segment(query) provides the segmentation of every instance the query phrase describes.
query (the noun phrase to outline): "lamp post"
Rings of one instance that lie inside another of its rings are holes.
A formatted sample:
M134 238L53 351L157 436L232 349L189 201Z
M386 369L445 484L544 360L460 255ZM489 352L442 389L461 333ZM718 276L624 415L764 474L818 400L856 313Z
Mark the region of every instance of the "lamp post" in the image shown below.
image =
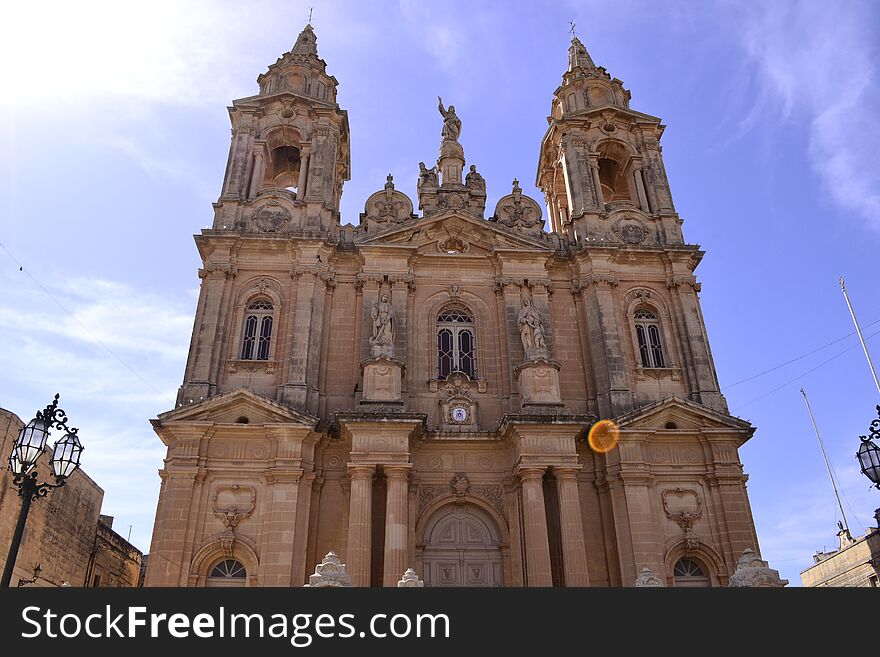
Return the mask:
M861 444L856 454L862 473L871 480L871 482L880 490L880 447L874 440L880 440L880 405L877 405L878 419L873 420L869 428L869 436L860 436Z
M9 461L9 468L13 475L13 483L18 489L22 501L21 508L0 583L0 587L9 587L31 502L47 495L51 489L61 487L79 466L82 446L77 435L78 429L67 427L67 414L58 407L59 394L56 394L52 402L23 427L13 446ZM39 482L41 478L35 467L38 459L47 451L47 441L52 429L64 430L64 436L54 444L50 464L55 483Z

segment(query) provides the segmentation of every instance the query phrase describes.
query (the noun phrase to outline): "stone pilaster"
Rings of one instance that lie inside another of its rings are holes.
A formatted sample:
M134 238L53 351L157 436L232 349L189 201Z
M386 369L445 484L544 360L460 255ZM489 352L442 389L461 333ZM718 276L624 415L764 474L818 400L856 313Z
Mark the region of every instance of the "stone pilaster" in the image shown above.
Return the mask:
M305 409L313 412L317 409L311 407L317 391L320 350L325 299L324 285L320 278L321 270L312 266L293 266L291 273L296 282L296 300L291 309L291 315L289 324L292 328L291 353L287 381L284 386L284 402L296 408Z
M685 275L673 275L666 282L679 308L678 314L687 339L684 345L684 368L688 375L689 398L721 412L726 412L727 408L720 391L697 294L700 287L692 273ZM671 344L671 334L666 341Z
M614 274L592 274L585 282L591 284L583 290L585 321L590 333L590 355L597 386L597 398L600 414L604 417L613 417L631 410L632 396L628 387L626 364L620 339L620 328L617 321L614 296L614 289L618 283Z
M648 199L652 209L661 212L675 212L664 164L661 157L659 141L654 137L646 137L643 141L643 171L645 175Z
M162 478L162 487L154 525L150 553L156 556L149 562L145 584L149 586L184 586L186 575L182 564L186 530L181 528L179 519L187 517L197 474L196 467L178 467L170 464L159 473Z
M407 509L408 497L408 479L411 466L394 465L384 467L387 486L386 519L385 520L384 571L383 585L387 587L393 587L397 585L399 574L407 569L407 560L408 552L407 547L409 530Z
M299 503L300 481L303 471L297 468L273 468L267 474L270 515L264 534L265 538L261 546L261 583L266 586L289 586L293 584L299 585L299 581L292 582L292 567L297 525L297 511Z
M177 401L178 405L184 404L210 396L212 385L216 385L212 368L218 337L220 330L221 307L223 303L228 283L235 276L236 268L232 263L208 262L199 272L199 276L202 280L194 325L200 329L194 332L190 348L184 383L179 392Z
M554 468L559 506L565 585L569 587L581 587L589 585L585 541L577 478L581 466L576 467L558 467Z
M569 220L577 219L586 212L595 212L597 208L594 198L594 184L590 171L588 156L585 143L581 140L568 139L564 138L562 142L562 168L564 176L569 208Z
M252 122L252 117L248 115L242 115L233 131L229 156L221 200L225 198L239 199L243 198L247 182L246 174L250 164L250 155L253 151L255 128Z
M348 464L351 481L350 507L348 534L348 552L346 560L349 574L354 586L368 587L370 583L371 563L371 534L372 488L376 469L375 465Z
M527 584L531 587L541 587L552 586L552 581L549 542L543 486L544 467L525 467L519 469L517 473L521 481L522 487L524 530L527 559Z

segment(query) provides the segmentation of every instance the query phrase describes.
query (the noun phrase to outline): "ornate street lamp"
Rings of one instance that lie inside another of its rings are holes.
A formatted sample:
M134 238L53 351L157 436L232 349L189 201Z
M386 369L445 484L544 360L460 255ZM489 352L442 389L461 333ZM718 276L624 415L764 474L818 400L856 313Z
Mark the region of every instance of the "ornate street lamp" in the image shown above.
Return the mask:
M862 473L869 478L876 487L880 490L880 447L873 441L880 440L880 404L876 408L878 412L878 419L873 420L869 428L870 436L859 436L862 442L856 454Z
M0 587L9 587L31 502L47 495L51 489L61 487L79 466L82 446L77 435L78 429L68 427L66 413L58 407L59 394L56 394L52 402L23 427L13 446L9 461L9 468L13 475L13 483L18 489L22 502L19 516L0 583ZM41 477L35 468L38 460L46 451L51 429L60 429L66 434L54 444L50 463L55 483L44 482L38 483Z

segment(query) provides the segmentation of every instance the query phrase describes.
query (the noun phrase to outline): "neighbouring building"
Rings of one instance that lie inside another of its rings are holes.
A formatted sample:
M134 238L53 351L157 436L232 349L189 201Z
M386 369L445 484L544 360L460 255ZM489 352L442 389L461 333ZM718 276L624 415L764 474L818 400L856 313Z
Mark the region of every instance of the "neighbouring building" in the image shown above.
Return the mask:
M141 552L112 529L113 517L100 514L104 491L79 467L62 487L52 490L49 495L32 502L10 585L14 587L20 582L33 579L35 566L40 565L39 578L27 586L102 586L119 587L136 586L140 568ZM0 570L4 567L21 506L21 500L7 464L15 441L23 425L19 416L0 408L0 462L4 466L0 475ZM49 454L44 454L35 467L53 481L50 475Z
M838 549L829 551L821 550L813 556L814 564L800 573L804 587L878 587L880 578L880 513L880 508L874 515L878 527L869 527L866 534L854 540L849 531L841 525L838 534Z
M397 189L390 175L367 200L356 226L341 221L340 196L351 171L348 114L337 103L337 80L328 74L309 24L291 49L258 78L259 93L231 103L232 144L212 226L194 237L204 265L191 345L176 407L151 422L167 449L146 577L146 586L303 586L324 555L335 551L355 586L396 586L409 567L429 586L634 586L638 577L667 586L725 586L745 549L759 549L738 452L755 428L730 414L719 388L693 273L705 253L683 237L661 156L661 120L630 108L630 91L593 61L581 42L573 37L561 83L553 94L547 132L538 149L537 186L544 192L543 207L514 183L493 207L487 208L487 180L465 160L462 119L440 100L440 150L436 166L419 165L416 202ZM592 444L586 431L601 419L614 421ZM439 125L434 107L425 107L425 126Z

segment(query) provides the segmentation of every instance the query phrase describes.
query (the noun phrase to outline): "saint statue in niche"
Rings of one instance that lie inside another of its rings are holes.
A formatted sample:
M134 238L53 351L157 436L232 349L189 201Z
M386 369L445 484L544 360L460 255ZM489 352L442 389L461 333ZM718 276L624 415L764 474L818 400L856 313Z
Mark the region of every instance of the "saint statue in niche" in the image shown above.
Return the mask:
M458 141L461 130L461 121L456 115L454 106L450 105L448 109L445 109L442 102L442 98L438 96L439 103L438 108L444 120L444 124L442 130L442 136L443 140L447 140Z
M394 357L394 337L395 325L393 308L389 301L387 294L383 294L380 299L373 306L371 313L373 324L372 335L370 342L372 347L371 352L372 357L386 356Z
M536 351L544 352L546 348L545 331L540 313L533 305L529 298L522 299L522 308L518 316L518 324L522 342L526 355L527 359L533 358L536 354Z

